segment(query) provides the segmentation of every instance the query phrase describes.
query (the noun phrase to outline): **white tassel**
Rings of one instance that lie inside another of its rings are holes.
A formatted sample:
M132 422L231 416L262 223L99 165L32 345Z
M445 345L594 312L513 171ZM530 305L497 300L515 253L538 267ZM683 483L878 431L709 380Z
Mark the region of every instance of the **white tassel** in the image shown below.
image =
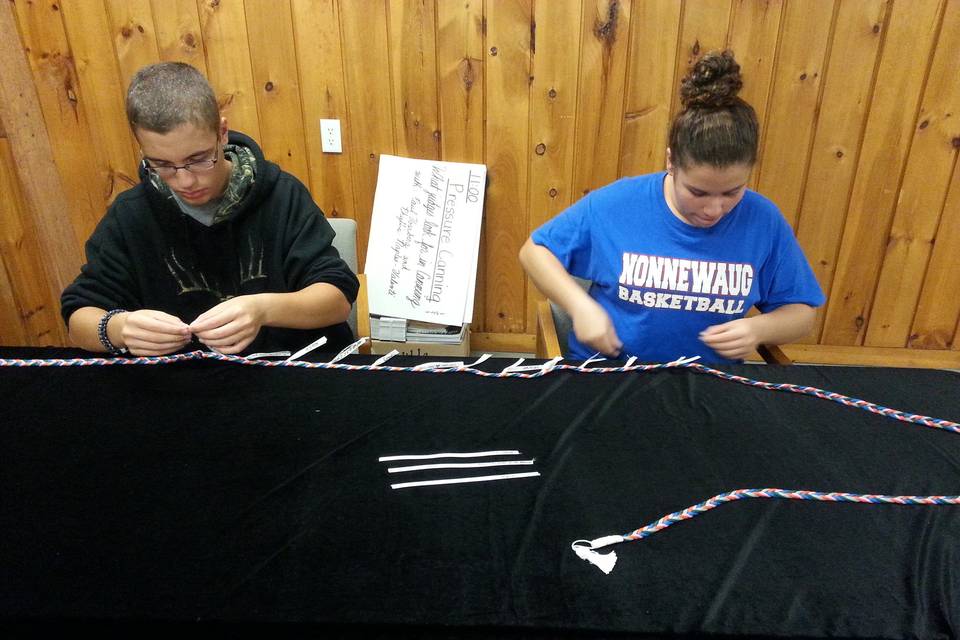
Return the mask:
M613 550L608 553L597 553L597 549L624 541L623 537L619 535L612 535L595 539L591 541L585 540L576 540L570 546L577 556L599 568L605 574L609 575L615 566L617 559L616 553Z

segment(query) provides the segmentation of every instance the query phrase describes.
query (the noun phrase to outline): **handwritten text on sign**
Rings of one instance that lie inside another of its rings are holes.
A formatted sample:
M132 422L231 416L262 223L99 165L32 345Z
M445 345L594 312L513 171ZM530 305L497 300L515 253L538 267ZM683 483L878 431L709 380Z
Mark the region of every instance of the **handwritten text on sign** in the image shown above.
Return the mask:
M381 156L366 269L369 285L370 313L445 324L460 324L471 321L471 317L486 170L483 165L464 164Z

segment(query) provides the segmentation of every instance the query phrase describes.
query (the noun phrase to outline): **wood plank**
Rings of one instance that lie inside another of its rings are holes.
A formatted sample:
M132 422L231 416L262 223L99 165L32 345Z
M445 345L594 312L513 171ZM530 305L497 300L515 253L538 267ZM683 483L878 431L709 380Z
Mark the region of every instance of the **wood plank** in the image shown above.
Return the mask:
M357 330L356 328L357 337L370 337L370 324L369 301L367 280L367 276L363 273L357 274L359 282L358 296L355 302L356 318ZM359 348L359 353L365 354L369 354L371 350L371 345L369 340Z
M304 133L310 166L310 188L314 198L326 215L333 217L354 217L354 195L350 165L353 150L349 144L343 145L343 153L324 153L321 146L320 119L340 119L342 141L350 141L351 123L347 115L340 33L339 28L329 28L340 23L339 11L335 0L293 0L292 7L304 118Z
M121 192L138 182L139 145L128 128L124 103L125 87L113 50L111 29L105 7L100 3L93 4L76 0L62 0L60 6L79 82L76 97L85 110L95 153L97 158L96 165L102 177L96 183L105 185L104 198L108 204Z
M629 0L584 0L581 22L581 72L578 83L578 101L576 123L573 189L573 198L577 199L591 191L614 181L618 178L627 63L630 46L630 31L632 4Z
M201 33L205 44L207 76L217 95L222 116L226 117L230 128L247 134L259 142L261 138L259 119L248 40L246 18L242 4L234 2L225 3L215 0L197 0ZM327 29L320 29L317 33L318 40Z
M732 0L685 0L681 21L678 58L673 85L671 114L676 113L680 110L679 89L681 81L689 72L694 62L700 58L704 53L727 48L732 5Z
M45 179L59 182L55 191L48 194L54 198L62 198L56 224L61 228L67 221L76 264L70 268L79 271L80 255L78 250L90 235L103 214L113 188L113 181L103 176L108 175L107 168L98 166L99 159L95 151L84 103L78 101L79 82L61 16L46 5L19 2L16 6L20 31L31 71L23 80L25 87L31 85L39 101L35 124L36 132L43 131L44 140L57 139L57 145L39 152L38 160L45 162L50 153L57 169ZM42 202L43 212L54 203ZM44 187L38 192L41 197L48 193ZM36 134L31 130L27 139ZM18 46L17 55L23 55Z
M744 84L738 95L755 109L760 125L760 148L762 148L765 129L767 105L773 79L772 75L775 61L783 11L783 0L735 0L732 9L732 25L727 44L734 52L740 66ZM763 157L758 157L757 164L750 180L750 188L756 188Z
M464 162L482 162L484 155L483 145L484 105L484 43L482 3L456 0L439 0L437 8L437 56L436 63L439 76L440 142L441 156L445 161Z
M536 336L536 349L535 353L538 358L552 359L563 355L559 340L567 341L567 336L558 336L554 319L552 314L550 301L545 300L538 303L537 308L537 316L538 324Z
M811 3L789 2L785 7L778 51L767 115L762 125L761 164L756 171L757 190L776 203L789 223L796 229L799 205L817 117L827 52L835 10L834 2L815 2Z
M9 143L11 157L16 158L17 184L26 207L26 217L36 231L42 267L28 273L29 277L48 291L50 300L57 300L62 289L70 283L79 269L81 258L79 246L69 224L69 206L56 170L51 145L44 124L44 117L18 31L14 13L15 6L3 2L0 8L0 120L6 133L5 144Z
M9 277L5 268L3 257L0 254L0 303L0 345L13 346L25 346L29 344L26 332L21 321L18 304L15 298L15 292L10 283ZM0 207L5 206L0 203Z
M470 31L461 28L457 18L461 17L455 9L461 7L459 1L451 7L449 3L442 2L435 8L434 3L426 0L389 0L388 18L394 123L396 135L396 154L408 157L430 159L440 159L440 123L438 99L438 53L445 64L441 72L445 89L450 93L444 98L457 104L453 94L463 89L460 85L447 79L447 63L459 52L458 61L463 58L463 47L470 44ZM450 119L449 127L443 126L444 138L450 135L452 144L457 145L457 127L469 123L469 112ZM453 153L446 160L465 161ZM445 38L438 51L437 34Z
M955 333L953 342L952 349L956 350L960 350L960 322L958 322L957 328Z
M157 39L157 43L161 58L165 61L183 62L193 66L206 76L206 56L201 31L199 15L196 0L151 0Z
M960 1L947 5L914 130L892 226L887 243L864 344L870 346L897 347L907 346L916 309L951 179L952 170L957 153L953 140L960 140L960 118L951 117L960 113L960 83L955 76L960 65Z
M3 339L20 339L22 344L37 346L66 344L66 332L59 314L59 292L51 288L44 277L44 252L29 214L29 207L21 192L14 168L17 162L7 138L0 138L0 193L4 194L0 201L0 270L3 274L0 279L7 283L5 287L11 289L10 313L3 313L3 326L11 324L10 315L19 316L20 332L3 327Z
M480 332L481 333L471 333L471 351L481 353L504 352L521 353L536 354L536 334L512 333Z
M480 290L478 281L477 297L486 299L483 327L493 333L523 333L526 327L525 294L526 278L517 256L520 248L530 233L528 203L530 106L531 40L532 4L530 0L520 0L516 2L492 2L487 4L486 23L486 103L487 123L485 133L486 162L488 170L488 183L486 192L483 248L485 257L484 288ZM479 334L473 333L474 346Z
M674 80L676 73L682 3L671 0L646 0L634 3L631 13L631 47L629 56L624 118L621 139L619 176L644 174L662 170L665 165L665 152L671 115L671 104L675 93Z
M847 345L862 344L870 318L877 278L883 259L899 185L914 126L921 92L942 12L942 0L916 0L910 3L894 3L887 30L848 211L830 299L827 306L821 343ZM912 307L906 311L908 324L913 312Z
M355 218L358 224L358 258L362 271L365 260L380 153L395 154L391 93L386 10L383 0L374 2L352 2L340 3L342 44L344 53L344 72L348 111L351 122L350 138L351 158L355 202L354 206Z
M960 289L960 271L957 267L957 252L960 247L960 162L955 162L952 179L942 213L930 261L922 286L908 346L921 349L960 349L960 324L960 295L955 295Z
M829 298L839 244L857 163L857 152L860 147L864 121L870 104L869 100L888 4L881 0L865 2L840 2L819 107L819 112L796 225L798 239L820 284ZM818 342L823 323L824 308L818 309L815 329L805 341Z
M754 107L761 124L765 122L766 110L780 33L784 4L783 0L734 0L732 11L732 26L727 46L734 51L744 79L744 84L739 96ZM806 7L808 12L817 7Z
M157 44L157 34L154 27L153 13L150 0L105 0L109 25L113 35L114 49L121 75L123 87L128 87L133 75L142 67L160 60L160 51Z
M579 66L579 45L574 46L567 34L580 31L581 21L580 12L571 11L572 2L534 3L535 40L532 47L531 116L531 139L535 144L531 155L530 182L531 230L551 218L571 204L575 198L571 187L575 144L575 124L577 101L577 85Z
M438 149L443 160L484 163L484 99L485 91L483 1L465 2L458 0L438 0L436 10L436 57L433 61L438 79L434 89L439 87L438 106L439 112ZM486 308L488 232L488 221L482 228L479 248L471 331L484 331L486 323ZM409 128L405 122L396 122L398 144L403 145L404 138L411 136L404 130Z
M250 59L260 119L261 138L259 142L267 159L274 162L305 184L311 184L305 142L294 34L289 0L248 0L244 5L250 45Z
M952 351L937 351L916 349L826 345L791 345L783 345L783 351L797 364L822 364L947 369L960 369L960 352Z
M575 150L575 126L580 50L579 37L573 42L568 34L581 32L581 12L574 9L575 3L570 0L562 2L534 3L534 22L532 51L531 114L531 143L534 148L530 156L529 182L530 230L534 229L570 205L573 200L573 162ZM527 329L536 328L536 303L543 297L528 280L527 293Z
M9 251L4 247L0 253L0 345L11 345L22 346L30 344L20 311L21 307L16 298L16 291L11 283L6 264ZM6 197L0 199L0 232L4 236L10 236L15 224L19 227L20 212L26 208L19 193L15 197L13 192L5 191ZM2 121L0 123L0 182L5 183L12 182L18 193L15 163ZM2 244L6 245L8 241L4 240ZM13 224L7 220L14 220Z

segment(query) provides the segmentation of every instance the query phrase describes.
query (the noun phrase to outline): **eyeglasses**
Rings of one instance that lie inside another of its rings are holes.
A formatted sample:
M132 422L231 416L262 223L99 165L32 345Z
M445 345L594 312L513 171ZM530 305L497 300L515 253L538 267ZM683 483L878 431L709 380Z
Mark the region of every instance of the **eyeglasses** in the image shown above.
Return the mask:
M153 165L145 159L142 161L146 170L156 175L161 178L167 179L172 178L182 169L191 173L202 173L212 170L218 161L220 149L218 145L213 158L205 159L187 163L181 166L170 164Z

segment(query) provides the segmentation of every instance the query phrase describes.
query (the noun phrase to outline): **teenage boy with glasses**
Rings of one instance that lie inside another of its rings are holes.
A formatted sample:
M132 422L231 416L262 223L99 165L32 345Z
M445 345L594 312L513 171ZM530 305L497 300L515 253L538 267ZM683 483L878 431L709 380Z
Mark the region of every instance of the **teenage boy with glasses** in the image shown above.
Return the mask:
M196 341L225 354L297 349L326 334L328 350L340 349L353 339L346 322L359 282L331 245L334 232L302 183L266 159L253 139L228 129L211 86L197 70L184 63L159 63L142 68L133 78L126 96L127 117L141 150L140 184L118 196L86 244L86 265L61 297L62 314L74 342L86 350L152 356L176 352Z

